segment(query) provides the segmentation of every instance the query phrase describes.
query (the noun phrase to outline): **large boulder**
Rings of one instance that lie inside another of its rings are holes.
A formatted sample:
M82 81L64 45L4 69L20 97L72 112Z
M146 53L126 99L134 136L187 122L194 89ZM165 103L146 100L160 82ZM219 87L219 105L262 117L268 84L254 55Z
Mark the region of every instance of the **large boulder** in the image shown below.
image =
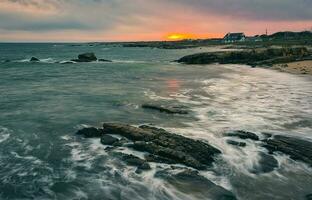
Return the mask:
M90 62L97 61L97 58L94 53L86 53L78 55L78 59L74 59L71 61L80 62Z
M109 135L102 135L101 138L101 143L104 145L113 145L115 143L119 141L118 138L113 137Z
M274 169L278 168L278 161L271 155L265 154L267 153L260 152L260 159L258 163L254 165L253 169L250 170L251 173L257 174L268 173L274 171Z
M301 161L311 166L312 166L312 142L302 139L294 137L280 135L276 135L272 138L271 138L264 140L264 147L268 149L270 153L277 152L281 152L290 156L290 158L297 161Z
M135 127L133 126L116 123L104 123L103 127L105 134L117 134L122 136L134 142L130 147L138 151L147 152L151 155L147 156L149 161L157 161L161 160L162 162L169 163L183 164L187 166L192 167L196 169L204 169L212 164L215 156L221 153L219 150L206 143L201 141L188 138L175 134L170 133L163 129L159 129L154 127L146 126Z

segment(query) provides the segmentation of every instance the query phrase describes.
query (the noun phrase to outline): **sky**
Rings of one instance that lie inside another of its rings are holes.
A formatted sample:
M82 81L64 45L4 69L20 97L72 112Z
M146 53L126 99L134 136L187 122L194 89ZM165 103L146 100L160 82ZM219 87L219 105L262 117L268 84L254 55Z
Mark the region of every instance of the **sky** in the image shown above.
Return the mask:
M0 0L0 41L5 42L66 42L111 41L126 41L167 40L176 38L171 36L177 34L183 34L193 38L209 38L222 37L228 32L244 32L248 35L263 34L267 28L270 33L284 30L299 31L312 29L312 0Z

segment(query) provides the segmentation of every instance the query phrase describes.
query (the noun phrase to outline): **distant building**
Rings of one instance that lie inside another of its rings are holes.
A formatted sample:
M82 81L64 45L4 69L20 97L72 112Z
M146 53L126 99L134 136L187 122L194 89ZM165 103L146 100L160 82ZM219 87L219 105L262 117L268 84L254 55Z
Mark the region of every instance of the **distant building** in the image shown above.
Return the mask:
M242 42L246 40L246 37L244 33L228 33L228 35L227 33L223 39L224 42L227 43Z

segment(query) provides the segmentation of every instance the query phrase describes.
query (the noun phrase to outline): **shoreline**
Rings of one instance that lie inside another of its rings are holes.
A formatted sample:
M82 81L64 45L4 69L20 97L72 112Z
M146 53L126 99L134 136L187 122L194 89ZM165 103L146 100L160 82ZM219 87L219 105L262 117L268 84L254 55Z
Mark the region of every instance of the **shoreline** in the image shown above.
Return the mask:
M292 62L281 64L276 64L271 67L268 68L270 69L277 70L281 72L283 72L300 75L312 75L312 60L305 60L307 61L302 61Z

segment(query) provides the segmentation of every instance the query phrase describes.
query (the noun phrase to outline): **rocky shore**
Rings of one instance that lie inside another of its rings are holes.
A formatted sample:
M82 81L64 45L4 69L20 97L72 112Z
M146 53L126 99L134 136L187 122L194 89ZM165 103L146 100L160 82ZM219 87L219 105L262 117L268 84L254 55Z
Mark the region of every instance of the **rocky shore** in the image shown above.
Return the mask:
M226 64L245 64L254 67L260 66L261 67L266 67L276 69L279 65L279 69L286 68L290 68L294 70L283 70L290 72L294 71L298 73L298 70L295 70L295 67L288 67L293 63L304 62L309 66L300 69L300 73L306 74L310 73L310 61L312 61L312 52L304 47L293 47L289 48L268 48L252 49L233 51L218 52L206 53L201 53L185 56L175 61L184 64L211 64L215 63Z

